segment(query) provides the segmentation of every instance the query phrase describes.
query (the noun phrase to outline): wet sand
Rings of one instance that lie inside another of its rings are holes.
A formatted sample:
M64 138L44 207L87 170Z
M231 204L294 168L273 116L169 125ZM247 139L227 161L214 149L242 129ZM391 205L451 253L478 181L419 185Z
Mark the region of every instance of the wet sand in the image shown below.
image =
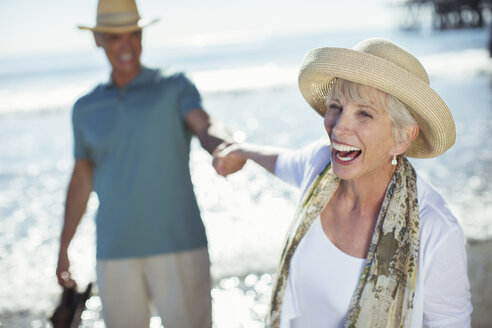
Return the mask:
M214 286L211 292L213 303L213 320L215 328L233 328L237 327L264 328L264 319L269 307L272 284L272 273L251 273L243 277L231 276L214 282ZM492 295L492 240L469 240L467 247L468 262L472 296L472 302L474 309L472 316L472 327L477 328L489 328L492 321L492 299L489 295ZM33 328L52 327L48 319L50 314L4 313L0 321L0 327L29 327ZM102 317L100 300L95 289L93 295L86 303L86 309L82 314L82 322L80 327L87 328L105 328ZM150 328L162 327L160 319L155 313L151 320Z
M469 240L467 252L468 260L468 272L471 286L472 300L472 304L474 308L472 315L472 326L475 328L490 328L492 325L492 245L492 239L487 240Z
M214 286L211 292L213 304L213 317L214 327L219 328L231 328L240 327L257 328L264 327L263 322L269 307L271 285L272 281L272 274L268 273L251 273L243 277L232 276L214 282ZM0 327L16 327L47 328L52 326L49 320L51 313L25 313L3 313L0 319ZM93 290L93 295L86 303L86 308L82 314L82 321L80 327L85 328L104 328L105 326L102 316L100 299L97 294L97 286ZM160 318L155 312L151 320L150 328L155 328L162 327Z

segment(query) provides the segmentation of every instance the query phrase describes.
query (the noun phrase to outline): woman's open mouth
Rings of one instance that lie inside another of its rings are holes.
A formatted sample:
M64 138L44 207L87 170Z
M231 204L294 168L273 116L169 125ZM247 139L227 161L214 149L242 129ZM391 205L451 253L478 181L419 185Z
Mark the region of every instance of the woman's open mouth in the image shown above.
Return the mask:
M342 162L348 162L352 161L358 157L361 153L362 152L359 148L352 146L341 144L335 143L337 142L332 142L332 147L334 151L335 158Z

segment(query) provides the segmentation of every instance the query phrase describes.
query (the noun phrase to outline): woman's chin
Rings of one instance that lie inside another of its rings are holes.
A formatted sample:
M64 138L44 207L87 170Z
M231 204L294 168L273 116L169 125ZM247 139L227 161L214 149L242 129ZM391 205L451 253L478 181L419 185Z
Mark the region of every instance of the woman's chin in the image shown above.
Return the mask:
M352 159L354 160L346 161L342 160L335 155L332 155L332 168L335 175L339 178L343 180L349 180L357 176L359 164L358 166L358 158Z
M332 165L333 172L339 179L344 180L348 180L352 179L357 176L357 171L355 167L351 165L341 165L335 162Z

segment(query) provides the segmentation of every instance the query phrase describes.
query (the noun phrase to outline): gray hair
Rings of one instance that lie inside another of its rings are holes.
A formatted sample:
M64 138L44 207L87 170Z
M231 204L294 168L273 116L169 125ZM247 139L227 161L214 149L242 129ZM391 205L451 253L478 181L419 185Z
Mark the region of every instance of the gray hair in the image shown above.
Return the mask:
M393 136L396 142L400 142L409 143L410 138L405 129L417 124L408 107L394 96L372 87L371 88L376 92L368 97L367 93L362 89L364 85L354 82L338 78L334 78L330 83L330 93L326 100L325 104L328 109L329 103L336 97L343 97L348 100L371 106L380 106L388 113L393 124Z

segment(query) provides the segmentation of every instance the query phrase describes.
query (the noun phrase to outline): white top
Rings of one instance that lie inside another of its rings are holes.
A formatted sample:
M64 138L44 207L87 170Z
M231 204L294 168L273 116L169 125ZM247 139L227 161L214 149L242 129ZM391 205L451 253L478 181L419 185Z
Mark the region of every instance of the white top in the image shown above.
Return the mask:
M427 182L417 175L417 185L420 227L420 239L419 260L412 318L412 327L442 327L453 328L470 327L470 316L472 309L467 272L465 245L466 239L458 222L438 192ZM324 138L298 151L285 153L279 156L276 163L275 174L283 180L299 187L303 195L311 183L330 161L330 147L328 138ZM281 327L296 327L292 323L303 317L306 306L311 306L316 302L322 302L316 294L311 294L315 299L308 304L304 304L304 297L297 293L298 289L292 286L303 277L295 273L295 278L289 276L282 306L281 321ZM318 325L326 328L339 327L336 322L333 326L327 321L332 319L324 319ZM330 288L331 279L327 279L319 288L334 293ZM315 253L317 261L311 269L317 272L322 253ZM347 271L340 280L340 284L350 284ZM350 269L350 275L360 275L360 267ZM329 310L323 308L321 313L317 313L319 320L327 314ZM345 297L350 299L355 288L350 291L346 290L350 295ZM346 303L345 315L350 304ZM310 325L302 327L317 327Z
M347 315L347 310L350 304L352 294L355 290L366 259L353 257L343 252L335 246L325 234L322 227L320 218L318 217L299 244L292 258L288 280L285 292L283 313L289 313L293 316L290 327L300 328L305 327L313 328L336 327L343 328ZM290 320L283 320L284 323Z

